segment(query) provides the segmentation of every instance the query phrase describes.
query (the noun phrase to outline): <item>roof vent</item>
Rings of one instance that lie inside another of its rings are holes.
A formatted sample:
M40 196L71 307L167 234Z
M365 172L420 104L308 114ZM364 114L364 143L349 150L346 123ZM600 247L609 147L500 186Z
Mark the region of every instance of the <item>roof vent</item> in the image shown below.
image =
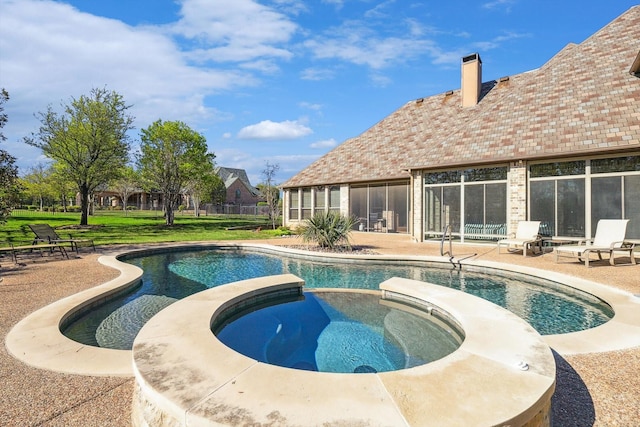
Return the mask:
M448 90L450 91L445 92L445 96L449 96L453 94L453 90Z
M506 82L510 80L509 76L504 76L500 78L499 77L499 82Z
M462 75L461 81L462 103L463 108L477 105L481 94L482 78L482 62L478 53L473 54L462 57Z
M422 104L424 100L424 98L420 98L416 100L416 104Z
M640 77L640 51L639 51L633 63L629 72L631 75L635 75L636 77Z

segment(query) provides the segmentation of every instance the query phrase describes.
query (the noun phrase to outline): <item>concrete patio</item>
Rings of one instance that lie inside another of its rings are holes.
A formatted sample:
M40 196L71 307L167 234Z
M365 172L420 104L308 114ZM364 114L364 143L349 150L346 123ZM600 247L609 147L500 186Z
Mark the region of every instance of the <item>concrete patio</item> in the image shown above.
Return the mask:
M112 426L129 425L133 385L133 379L118 377L96 377L62 374L30 367L10 356L4 347L0 355L0 372L5 386L0 394L0 425L43 426ZM640 366L640 347L620 351L571 355L556 355L557 373L557 389L553 402L554 425L599 426L633 426L640 417L640 377L637 373ZM99 247L97 253L82 253L80 258L69 260L46 259L28 263L21 267L3 261L2 268L0 326L3 338L17 322L35 310L59 299L115 278L118 272L97 262L99 255L110 253L114 248ZM547 254L525 258L514 254L498 254L494 245L468 245L454 244L454 254L460 257L477 252L475 259L509 263L561 273L594 281L633 294L640 294L640 267L621 262L612 268L607 261L592 262L590 269L576 262L566 261L557 264L553 255ZM353 243L381 254L416 255L439 255L439 243L413 243L407 235L387 235L368 233L353 233ZM280 245L297 245L302 244L294 238L258 242Z

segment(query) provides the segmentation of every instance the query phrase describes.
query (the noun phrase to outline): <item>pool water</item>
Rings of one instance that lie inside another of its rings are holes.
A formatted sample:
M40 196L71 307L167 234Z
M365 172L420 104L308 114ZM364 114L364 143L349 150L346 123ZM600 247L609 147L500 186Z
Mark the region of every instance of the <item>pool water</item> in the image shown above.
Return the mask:
M84 344L120 349L131 349L135 336L149 318L172 302L203 290L235 281L276 274L291 273L304 279L306 288L331 288L378 289L379 284L394 276L429 282L463 291L481 297L507 309L527 321L542 335L568 333L592 328L608 321L614 315L610 307L595 297L553 282L518 274L495 272L488 274L415 264L409 265L396 265L392 262L343 262L333 259L328 263L286 256L239 250L212 249L208 250L177 251L127 257L122 260L143 268L144 273L139 287L126 295L108 302L72 319L62 327L62 332L68 337Z
M402 305L389 306L382 304L378 294L354 292L305 292L302 299L249 310L234 317L235 321L211 327L218 339L231 348L255 360L283 367L333 373L364 373L383 372L409 368L437 360L455 351L463 340L456 331L442 322L431 321L427 316L419 316L413 312L401 309Z

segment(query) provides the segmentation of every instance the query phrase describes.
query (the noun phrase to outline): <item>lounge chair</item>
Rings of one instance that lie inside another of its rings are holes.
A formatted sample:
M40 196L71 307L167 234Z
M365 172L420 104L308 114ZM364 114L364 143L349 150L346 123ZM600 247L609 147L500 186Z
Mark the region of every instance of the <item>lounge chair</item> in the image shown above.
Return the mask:
M65 247L57 243L44 243L40 244L36 243L15 246L10 242L3 242L3 244L0 248L0 254L9 253L14 263L18 265L18 254L27 252L31 253L38 252L42 257L43 255L42 251L46 250L53 254L57 250L59 251L62 257L69 258L67 253Z
M61 238L51 226L47 224L30 224L29 227L36 236L34 240L34 244L38 242L46 242L52 244L59 244L68 243L73 251L78 252L79 245L82 246L91 246L95 252L95 246L93 240L89 239L75 239L70 234L68 239Z
M522 248L523 256L527 256L527 250L536 246L540 246L541 240L539 235L540 221L519 221L517 227L516 233L511 233L510 237L506 239L502 239L497 242L498 252L499 253L502 246L507 247L508 252L512 252Z
M584 260L586 267L589 267L590 254L593 252L597 253L599 259L602 260L602 252L608 252L610 265L615 265L615 252L622 252L628 253L632 264L636 264L634 253L635 244L630 242L625 242L626 229L629 220L625 219L600 219L597 224L595 237L591 240L585 240L576 245L570 245L558 246L556 249L556 263L561 255L576 258L580 261Z

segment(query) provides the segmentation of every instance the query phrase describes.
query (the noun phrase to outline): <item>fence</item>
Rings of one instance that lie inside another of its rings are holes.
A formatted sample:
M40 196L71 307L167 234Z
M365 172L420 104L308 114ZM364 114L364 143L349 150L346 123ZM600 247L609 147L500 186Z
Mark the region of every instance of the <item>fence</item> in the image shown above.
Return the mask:
M240 205L232 205L228 204L224 205L215 205L207 204L203 206L203 208L207 214L237 215L267 216L269 215L269 206L262 206L250 205L246 206Z
M207 215L211 214L230 215L265 216L269 215L269 206L260 206L250 205L246 206L238 205L218 205L206 204L201 207L201 213ZM40 216L48 214L51 215L65 213L60 210L53 211L49 210L42 211L30 209L14 209L10 212L12 216ZM147 211L158 211L155 209L150 209ZM96 213L102 211L101 209L95 211ZM187 212L193 212L193 210L187 210ZM148 210L138 210L139 212Z

